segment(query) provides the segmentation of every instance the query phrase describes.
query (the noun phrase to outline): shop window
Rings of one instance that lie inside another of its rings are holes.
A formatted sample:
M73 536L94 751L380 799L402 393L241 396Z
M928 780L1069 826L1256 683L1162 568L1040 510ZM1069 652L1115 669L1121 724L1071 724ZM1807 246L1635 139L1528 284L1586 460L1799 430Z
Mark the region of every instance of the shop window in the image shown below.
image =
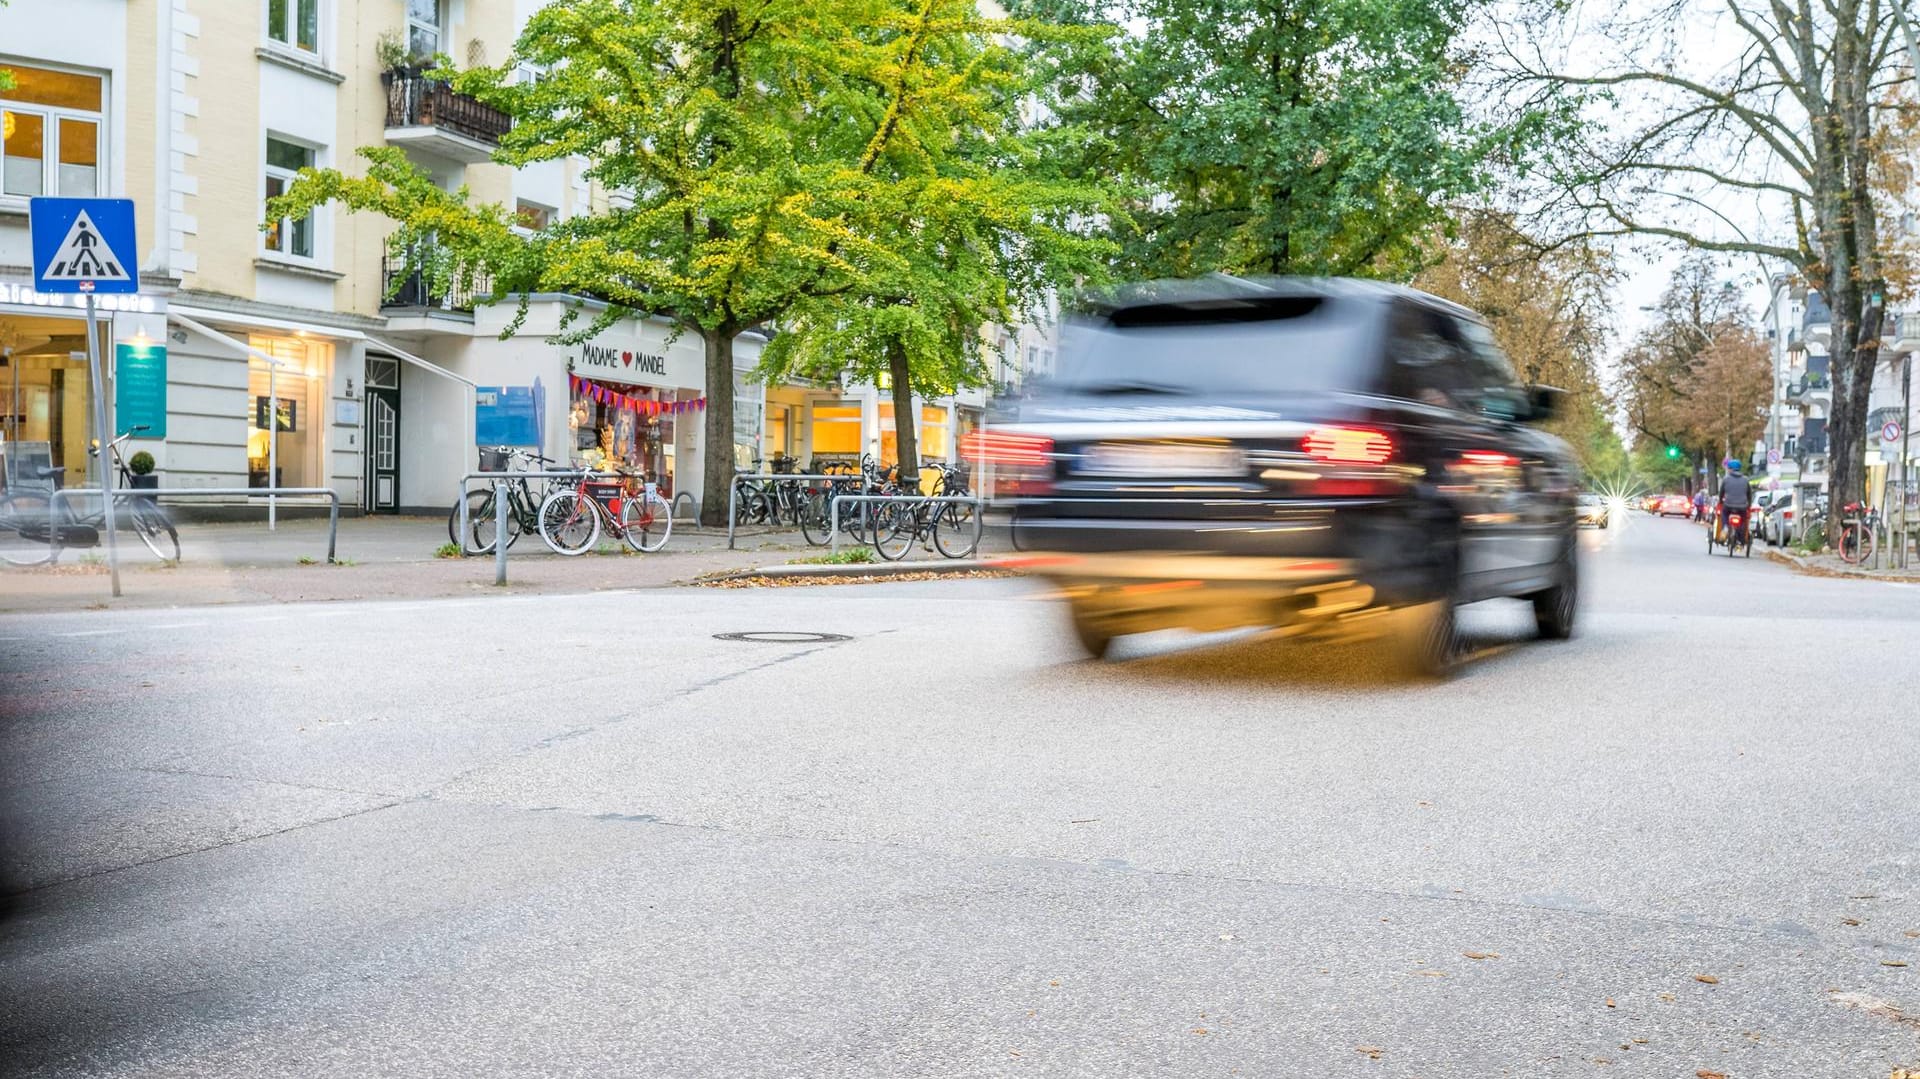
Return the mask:
M767 409L767 429L765 447L772 454L784 456L792 456L791 427L792 407L784 405L769 405Z
M920 455L923 461L934 459L947 460L951 455L948 427L948 409L924 405L921 410Z
M11 346L15 352L0 363L0 435L0 440L46 445L44 464L67 468L66 484L76 486L92 480L93 460L87 451L93 428L90 373L85 357L85 323L79 319L0 315L0 346ZM107 327L101 326L101 341L105 343Z
M247 450L249 486L327 486L324 465L324 389L331 375L332 345L304 338L253 336L250 344L278 362L272 364L257 355L250 363L247 411L248 433Z
M522 199L516 202L515 227L529 233L542 231L551 224L555 213L553 208Z
M579 379L574 381L569 409L570 457L573 465L597 470L627 472L659 485L663 496L672 497L677 419L669 405L679 399L671 390Z
M894 405L889 401L879 403L878 413L879 459L883 468L895 465L899 462L898 443L894 413Z
M751 383L737 370L733 377L734 395L733 434L734 462L737 469L756 472L764 471L761 447L761 429L764 389L761 385Z
M270 136L266 140L265 192L268 200L281 195L298 172L314 165L314 149ZM306 259L314 256L314 219L310 216L296 219L282 218L272 222L264 235L264 245L267 250Z
M268 36L272 41L310 53L318 54L319 0L267 0Z
M27 198L48 195L91 197L101 194L104 119L102 113L105 80L99 76L8 64L15 86L0 93L0 195Z
M846 401L817 402L810 408L812 455L858 456L862 452L861 409L857 402Z

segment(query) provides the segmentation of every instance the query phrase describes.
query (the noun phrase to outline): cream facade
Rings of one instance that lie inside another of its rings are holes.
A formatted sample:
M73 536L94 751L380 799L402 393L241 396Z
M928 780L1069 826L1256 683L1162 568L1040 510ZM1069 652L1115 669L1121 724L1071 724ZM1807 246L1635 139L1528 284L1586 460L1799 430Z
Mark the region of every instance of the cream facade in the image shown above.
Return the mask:
M512 169L490 161L508 118L407 70L389 71L375 45L388 36L421 54L448 53L467 67L501 60L541 0L69 0L0 6L0 64L35 75L5 99L11 127L0 163L0 347L21 354L6 370L23 389L0 435L59 442L69 458L90 434L85 365L69 358L85 342L67 300L31 294L26 205L32 193L129 197L137 203L144 292L125 310L109 311L101 345L148 341L168 349L167 436L140 443L155 456L166 487L327 486L367 512L443 512L475 461L475 387L536 386L544 398L541 452L557 461L597 460L589 441L603 442L674 491L699 492L704 386L698 339L657 320L628 320L595 341L601 352L659 358L658 368L596 368L587 353L551 342L567 297L532 297L528 321L509 341L498 337L514 312L437 292L389 263L384 220L325 207L304 221L263 222L265 202L305 166L361 171L357 146L395 145L446 190L466 186L477 201L511 205L531 229L590 209L600 198L577 159ZM876 387L759 386L749 376L763 341L750 333L736 342L736 466L785 454L808 461L891 456L896 424L889 395ZM958 434L977 422L986 397L976 393L918 403L914 418L927 457L952 459ZM1004 357L994 381L1006 389L1053 356L1049 332L992 330ZM578 431L585 403L593 439Z

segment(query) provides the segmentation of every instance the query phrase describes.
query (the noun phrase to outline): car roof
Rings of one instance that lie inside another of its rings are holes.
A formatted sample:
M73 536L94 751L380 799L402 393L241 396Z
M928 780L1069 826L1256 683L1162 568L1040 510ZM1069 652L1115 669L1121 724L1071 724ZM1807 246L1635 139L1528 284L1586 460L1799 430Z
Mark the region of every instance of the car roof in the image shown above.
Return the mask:
M1228 305L1237 300L1255 304L1262 300L1297 298L1341 298L1384 303L1399 299L1440 310L1477 323L1485 321L1470 308L1408 286L1366 279L1331 277L1249 276L1215 273L1196 278L1151 280L1087 290L1077 295L1072 308L1086 314L1111 316L1119 312L1144 307L1214 306Z

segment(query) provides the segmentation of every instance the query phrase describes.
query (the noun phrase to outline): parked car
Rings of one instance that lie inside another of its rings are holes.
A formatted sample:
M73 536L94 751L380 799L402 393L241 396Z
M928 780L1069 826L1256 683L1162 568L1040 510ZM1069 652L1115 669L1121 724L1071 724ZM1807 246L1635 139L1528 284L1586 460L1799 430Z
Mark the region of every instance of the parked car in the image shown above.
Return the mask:
M1784 545L1790 537L1794 518L1794 495L1791 491L1778 493L1758 517L1758 536L1765 543L1775 546Z
M1577 500L1576 523L1582 526L1592 526L1604 529L1609 526L1609 503L1603 496L1592 492L1583 492Z
M1564 638L1573 631L1577 599L1576 464L1566 444L1532 424L1552 415L1556 391L1522 388L1483 321L1469 309L1408 288L1350 280L1243 279L1218 276L1202 281L1157 283L1103 294L1068 324L1053 377L1026 397L1004 403L973 444L993 473L991 495L1032 572L1054 580L1069 599L1072 625L1084 650L1101 657L1118 636L1153 630L1283 626L1300 635L1347 637L1393 630L1410 669L1443 675L1456 660L1455 607L1499 596L1528 600L1541 637Z
M1681 494L1667 494L1662 496L1655 512L1660 516L1665 517L1669 516L1690 517L1693 513L1693 505L1691 500L1688 496Z

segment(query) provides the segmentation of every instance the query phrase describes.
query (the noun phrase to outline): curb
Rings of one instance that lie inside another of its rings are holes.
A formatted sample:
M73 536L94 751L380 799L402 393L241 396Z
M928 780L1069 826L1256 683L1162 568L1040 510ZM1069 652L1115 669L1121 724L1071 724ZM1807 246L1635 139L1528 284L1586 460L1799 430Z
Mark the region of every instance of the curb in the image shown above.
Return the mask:
M702 583L760 577L776 578L797 577L881 577L912 574L925 575L957 576L986 571L1003 571L1012 567L996 559L945 560L947 559L868 563L832 564L781 564L702 576L688 583Z
M1920 583L1920 576L1907 574L1878 573L1871 571L1854 570L1813 564L1808 557L1777 550L1763 552L1769 560L1791 567L1803 575L1839 579L1853 579L1897 583Z

